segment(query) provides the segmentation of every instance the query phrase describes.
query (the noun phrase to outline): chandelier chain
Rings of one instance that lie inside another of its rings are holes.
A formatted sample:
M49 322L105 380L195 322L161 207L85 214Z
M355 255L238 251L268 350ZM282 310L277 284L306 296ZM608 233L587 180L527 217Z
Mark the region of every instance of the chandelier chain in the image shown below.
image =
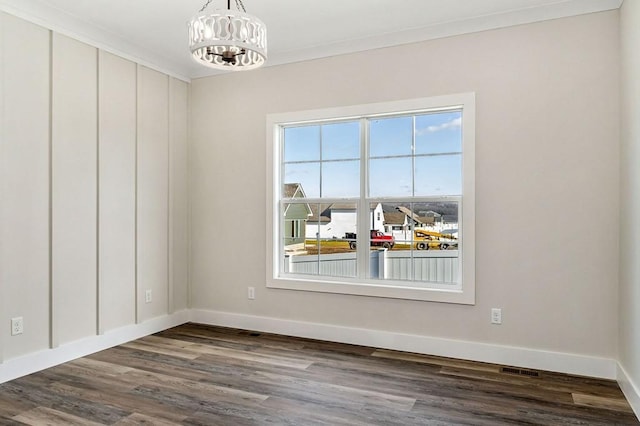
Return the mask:
M236 6L238 9L238 10L242 9L242 11L246 13L246 9L245 8L242 0L235 0Z
M235 3L238 10L242 9L241 10L246 13L246 10L242 0L235 0ZM213 0L207 0L206 2L200 10L199 13L203 12L209 5Z
M203 6L200 10L199 13L203 12L208 6L212 1L213 0L208 0Z

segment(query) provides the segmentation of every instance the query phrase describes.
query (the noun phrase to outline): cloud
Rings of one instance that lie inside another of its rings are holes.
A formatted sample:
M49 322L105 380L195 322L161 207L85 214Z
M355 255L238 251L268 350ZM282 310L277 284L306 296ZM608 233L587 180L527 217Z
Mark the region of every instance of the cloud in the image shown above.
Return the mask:
M462 117L457 117L447 122L437 125L432 125L422 129L417 130L418 135L422 135L428 133L432 133L448 129L453 129L461 127L462 121Z

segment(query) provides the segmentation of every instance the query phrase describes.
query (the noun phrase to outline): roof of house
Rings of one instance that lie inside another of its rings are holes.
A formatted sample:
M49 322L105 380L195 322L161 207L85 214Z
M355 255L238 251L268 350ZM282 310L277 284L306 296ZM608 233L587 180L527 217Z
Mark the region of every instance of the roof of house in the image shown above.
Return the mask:
M311 211L311 215L308 219L307 224L319 223L329 223L331 220L331 205L308 204ZM324 209L318 215L318 211L321 206Z
M285 183L283 186L283 198L290 198L288 199L297 198L306 198L305 194L300 183ZM309 216L312 214L311 207L309 204L305 204L306 209ZM292 204L288 204L285 208L284 214L286 217L289 210L289 206Z
M384 224L403 225L405 224L405 220L406 216L404 213L398 212L385 212L384 215L385 221L384 219Z
M303 193L302 187L300 183L285 183L283 186L283 197L286 198L294 198L297 192L300 191L301 195L304 196L304 191Z
M401 212L405 215L411 218L416 222L420 224L424 224L423 218L422 218L415 213L411 210L407 208L402 206L397 206L397 210Z
M434 216L419 216L411 211L410 209L403 207L397 207L398 212L385 212L385 224L396 225L405 225L405 217L408 217L412 219L417 223L422 225L426 225L433 224L435 220Z

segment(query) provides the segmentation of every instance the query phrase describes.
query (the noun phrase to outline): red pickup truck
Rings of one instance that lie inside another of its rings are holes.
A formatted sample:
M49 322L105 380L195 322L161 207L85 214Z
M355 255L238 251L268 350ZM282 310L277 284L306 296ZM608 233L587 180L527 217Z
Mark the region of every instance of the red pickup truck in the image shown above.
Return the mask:
M383 247L387 249L391 249L395 244L395 238L376 230L370 230L370 246L379 246ZM349 241L349 246L352 250L356 249L356 240L357 236L356 233L345 233L345 239Z

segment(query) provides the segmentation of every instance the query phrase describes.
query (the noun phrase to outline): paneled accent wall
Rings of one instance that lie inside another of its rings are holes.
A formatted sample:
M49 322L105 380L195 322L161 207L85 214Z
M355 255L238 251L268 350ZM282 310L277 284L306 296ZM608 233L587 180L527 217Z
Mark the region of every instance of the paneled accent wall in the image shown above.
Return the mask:
M0 360L44 349L49 346L50 313L49 308L49 215L50 73L50 31L6 14L0 14L0 57L2 61L0 68L0 139L0 350ZM24 316L24 325L29 335L10 337L10 318ZM38 52L38 54L25 54L25 52Z
M110 333L123 327L169 315L188 306L187 258L188 254L187 126L189 84L2 12L0 15L0 363L78 340ZM11 336L10 318L23 317L24 333ZM145 302L146 289L152 291L152 301Z
M101 51L99 57L99 244L99 329L101 333L114 328L135 322L136 266L135 256L136 242L135 234L136 224L136 97L137 67L135 63Z
M142 66L138 66L138 168L137 191L137 258L138 300L144 302L138 305L138 322L168 311L168 235L169 132L168 109L169 93L169 78L165 75ZM152 303L146 303L147 291L151 291Z
M53 346L95 334L97 327L96 305L97 285L97 130L97 49L53 32L52 49L52 218L52 272Z
M185 172L188 168L188 151L186 142L188 138L188 111L189 99L188 95L189 87L187 83L171 78L170 85L170 150L169 154L170 166L170 179L171 187L169 193L171 198L170 203L170 252L174 259L170 264L170 287L172 291L170 295L170 312L175 312L187 308L188 304L188 288L180 283L188 281L188 191L188 176Z

